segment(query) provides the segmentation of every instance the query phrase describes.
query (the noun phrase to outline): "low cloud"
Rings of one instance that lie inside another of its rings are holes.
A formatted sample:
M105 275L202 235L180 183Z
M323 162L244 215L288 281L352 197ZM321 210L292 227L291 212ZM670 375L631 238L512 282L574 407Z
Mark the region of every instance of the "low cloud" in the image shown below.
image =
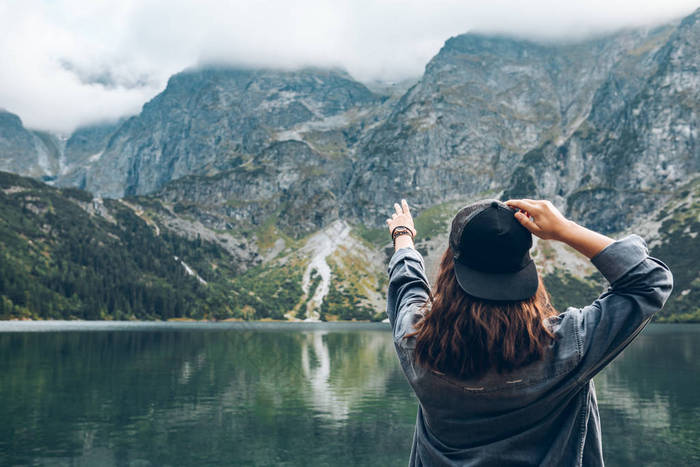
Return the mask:
M343 67L359 80L395 81L419 75L447 38L472 30L508 34L539 40L571 40L623 28L659 23L690 14L698 5L686 0L643 2L636 0L569 2L537 0L522 2L514 0L486 2L449 0L326 0L190 1L140 0L104 1L62 0L6 0L0 3L0 106L18 114L29 127L68 133L78 126L140 112L141 105L163 89L170 75L196 64L221 63L292 68L307 65Z

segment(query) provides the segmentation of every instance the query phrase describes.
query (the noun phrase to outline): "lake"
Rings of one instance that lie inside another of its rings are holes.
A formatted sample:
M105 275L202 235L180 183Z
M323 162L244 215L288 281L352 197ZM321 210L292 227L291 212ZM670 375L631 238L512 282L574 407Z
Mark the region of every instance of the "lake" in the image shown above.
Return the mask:
M172 323L0 322L0 465L376 465L407 465L416 413L417 402L398 365L387 325L351 323ZM700 465L700 325L650 325L637 340L595 379L602 421L605 457L608 465Z

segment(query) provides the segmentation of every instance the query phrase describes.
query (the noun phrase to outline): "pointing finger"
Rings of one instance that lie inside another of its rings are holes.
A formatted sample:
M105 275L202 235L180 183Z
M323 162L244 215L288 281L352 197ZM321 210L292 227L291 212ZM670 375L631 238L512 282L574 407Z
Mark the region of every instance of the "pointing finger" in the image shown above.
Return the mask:
M401 203L404 214L409 214L410 216L410 210L407 201L404 199L402 199Z
M402 214L403 212L401 208L398 203L395 203L394 206L397 215L398 214Z

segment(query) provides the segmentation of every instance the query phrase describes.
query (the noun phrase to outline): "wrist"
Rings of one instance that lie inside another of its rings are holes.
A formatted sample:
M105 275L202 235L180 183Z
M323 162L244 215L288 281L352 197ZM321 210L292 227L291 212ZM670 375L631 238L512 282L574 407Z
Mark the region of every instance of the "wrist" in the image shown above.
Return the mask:
M571 245L580 233L583 227L571 220L566 220L554 238L556 240Z
M414 243L412 238L408 235L401 235L395 238L394 245L395 251L398 250L402 248L414 248Z
M590 259L592 258L610 244L615 241L611 238L586 228L571 221L570 227L566 229L561 241L565 243Z

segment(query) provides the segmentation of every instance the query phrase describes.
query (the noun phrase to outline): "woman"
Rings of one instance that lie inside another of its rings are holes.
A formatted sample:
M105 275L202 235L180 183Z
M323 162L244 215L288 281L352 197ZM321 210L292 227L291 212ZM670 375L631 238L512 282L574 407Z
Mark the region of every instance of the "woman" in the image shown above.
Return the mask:
M421 256L414 248L415 227L406 201L395 205L395 213L387 222L396 247L388 268L390 278L387 309L396 348L403 371L420 401L409 465L550 465L554 466L603 465L600 422L592 378L629 344L664 304L672 289L672 274L663 262L648 256L645 242L634 234L617 241L569 221L548 201L523 199L506 201L486 200L462 208L452 221L449 245L442 258L436 284L431 293ZM553 308L528 251L532 245L532 235L565 243L587 256L612 285L590 305L580 309L571 307L558 314Z

